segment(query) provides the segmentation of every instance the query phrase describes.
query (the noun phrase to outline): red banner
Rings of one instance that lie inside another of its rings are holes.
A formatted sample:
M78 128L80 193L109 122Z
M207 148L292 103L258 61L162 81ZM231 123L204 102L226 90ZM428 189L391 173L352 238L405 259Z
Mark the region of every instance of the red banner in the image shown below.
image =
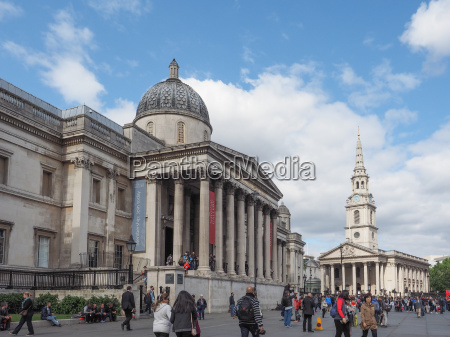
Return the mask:
M273 242L273 224L274 223L270 222L270 259L272 262L273 258L273 248L272 250Z
M215 243L215 193L211 191L209 191L209 243L214 245Z

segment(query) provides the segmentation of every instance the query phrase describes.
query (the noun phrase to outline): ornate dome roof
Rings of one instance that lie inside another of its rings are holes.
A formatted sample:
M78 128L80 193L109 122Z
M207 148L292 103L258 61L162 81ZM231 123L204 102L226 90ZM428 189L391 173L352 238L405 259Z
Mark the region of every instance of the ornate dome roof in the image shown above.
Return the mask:
M210 124L207 107L198 93L188 85L182 82L178 77L178 65L174 58L169 67L170 71L170 75L168 79L153 86L143 96L137 108L136 117L147 112L156 112L172 110L183 113L192 114Z
M278 208L279 213L282 214L288 214L290 215L289 209L284 205L284 202L282 202L280 206Z

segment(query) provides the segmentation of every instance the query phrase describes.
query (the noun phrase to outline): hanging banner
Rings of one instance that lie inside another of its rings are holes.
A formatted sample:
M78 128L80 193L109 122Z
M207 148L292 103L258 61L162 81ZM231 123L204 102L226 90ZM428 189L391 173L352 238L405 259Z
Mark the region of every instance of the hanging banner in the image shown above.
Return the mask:
M211 191L209 191L209 243L214 245L215 243L215 193Z
M134 180L132 183L133 199L132 206L133 204L132 215L132 233L134 241L137 242L135 252L145 251L146 247L145 243L146 241L146 230L145 226L146 210L146 190L147 184L145 179L143 180Z
M273 229L273 224L274 223L270 222L270 259L272 262L273 258Z

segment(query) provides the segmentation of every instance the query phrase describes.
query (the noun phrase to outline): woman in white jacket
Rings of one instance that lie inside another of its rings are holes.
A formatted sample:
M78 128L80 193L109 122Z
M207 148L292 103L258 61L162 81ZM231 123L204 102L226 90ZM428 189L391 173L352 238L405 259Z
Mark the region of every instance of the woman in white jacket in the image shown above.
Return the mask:
M169 304L169 294L163 293L160 297L156 304L154 311L153 331L156 337L169 337L171 323L170 322L170 318L172 309Z

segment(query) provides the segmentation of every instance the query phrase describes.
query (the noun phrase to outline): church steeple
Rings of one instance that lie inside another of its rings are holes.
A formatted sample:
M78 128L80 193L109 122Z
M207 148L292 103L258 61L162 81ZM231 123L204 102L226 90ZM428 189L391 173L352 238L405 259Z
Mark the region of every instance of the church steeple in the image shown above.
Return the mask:
M364 163L362 147L361 138L360 140L359 126L358 128L358 137L356 149L356 159L354 173L357 174L365 174L366 172L364 165Z

